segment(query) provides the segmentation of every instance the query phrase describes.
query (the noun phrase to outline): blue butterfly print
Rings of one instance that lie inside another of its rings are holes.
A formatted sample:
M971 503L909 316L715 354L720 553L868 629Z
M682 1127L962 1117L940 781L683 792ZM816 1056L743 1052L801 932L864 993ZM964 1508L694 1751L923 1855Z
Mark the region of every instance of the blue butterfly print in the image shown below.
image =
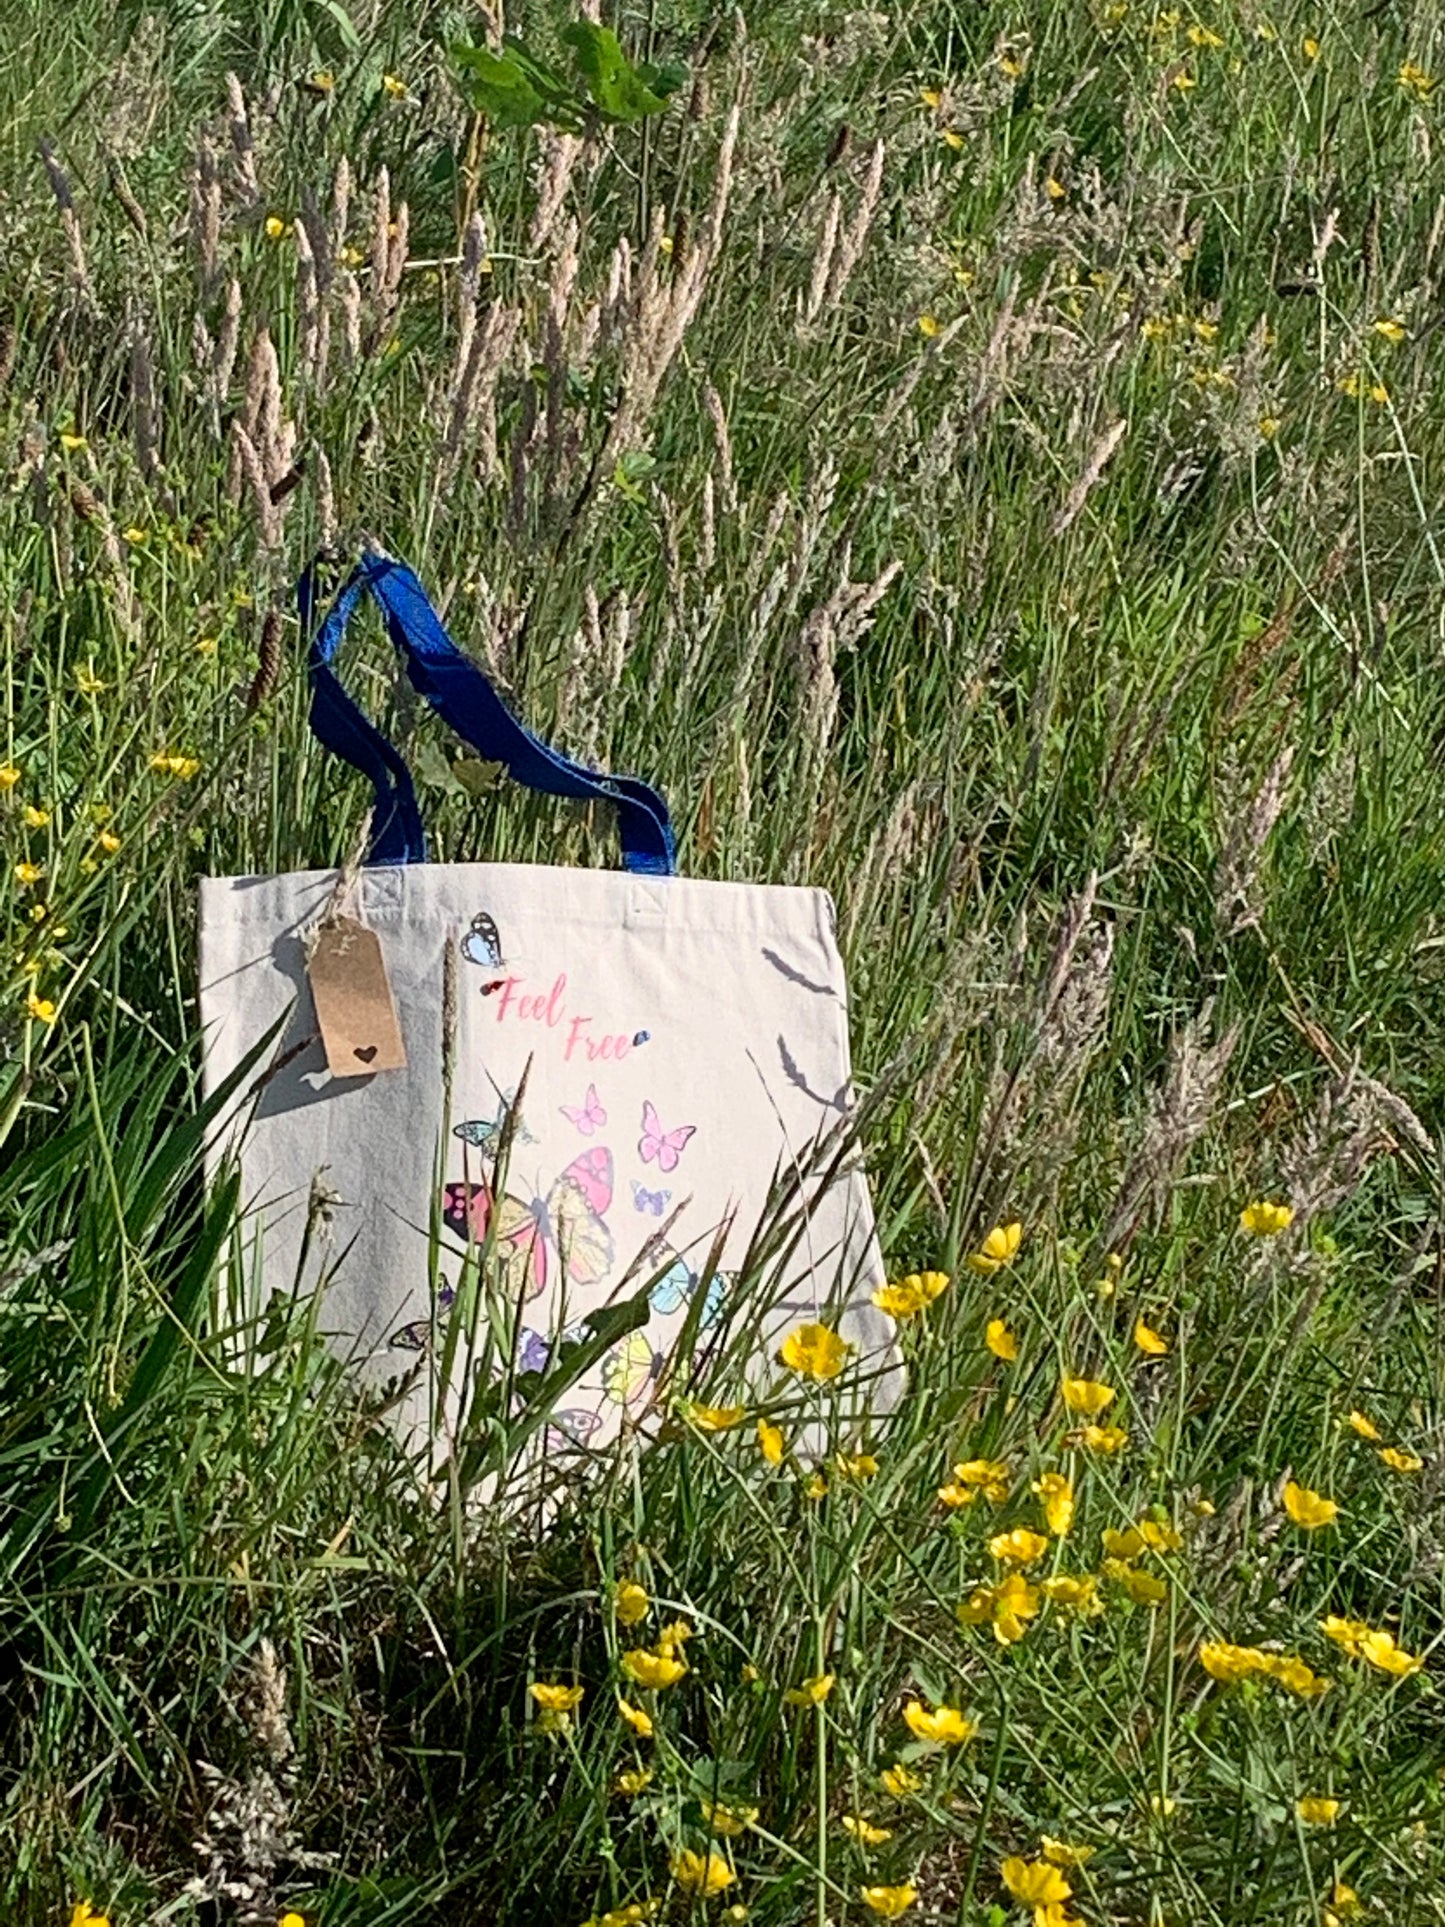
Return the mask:
M495 1118L466 1120L453 1127L453 1134L475 1148L488 1149L497 1143L511 1111L514 1093L509 1093L501 1097ZM531 1143L536 1141L535 1136L528 1130L522 1117L518 1113L514 1133L514 1143Z
M635 1208L639 1213L650 1213L656 1217L661 1217L672 1194L669 1189L655 1191L648 1189L635 1179L631 1181Z
M494 918L487 911L481 911L473 919L468 933L462 938L460 946L463 956L469 961L482 967L492 969L500 967L503 961L499 932Z
M652 1286L649 1293L649 1302L652 1309L660 1315L666 1316L678 1310L690 1296L696 1284L696 1277L682 1258L677 1258L670 1267Z

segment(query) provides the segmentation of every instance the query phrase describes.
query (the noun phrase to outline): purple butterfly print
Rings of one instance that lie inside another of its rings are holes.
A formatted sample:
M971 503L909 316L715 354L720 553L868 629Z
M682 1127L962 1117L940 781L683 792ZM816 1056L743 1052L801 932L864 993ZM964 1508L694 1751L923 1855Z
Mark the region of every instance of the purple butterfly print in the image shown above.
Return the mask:
M599 1099L595 1084L589 1084L585 1101L582 1106L561 1105L561 1111L575 1126L582 1135L589 1137L606 1125L608 1114Z
M673 1193L668 1189L655 1191L648 1189L635 1179L631 1181L635 1208L638 1212L661 1217Z

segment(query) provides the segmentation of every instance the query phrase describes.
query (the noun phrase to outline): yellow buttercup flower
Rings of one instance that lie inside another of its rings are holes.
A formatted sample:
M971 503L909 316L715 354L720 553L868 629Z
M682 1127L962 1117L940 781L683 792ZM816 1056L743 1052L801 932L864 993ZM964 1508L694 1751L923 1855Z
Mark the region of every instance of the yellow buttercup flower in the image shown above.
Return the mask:
M1186 69L1180 68L1172 75L1170 83L1175 90L1183 94L1195 89L1197 85L1196 79Z
M709 1852L705 1855L689 1850L683 1850L674 1857L671 1868L673 1878L677 1885L686 1891L711 1896L721 1893L734 1883L736 1877L727 1862L719 1855Z
M624 1672L639 1685L656 1690L662 1690L676 1683L687 1671L686 1663L667 1653L655 1653L645 1649L633 1649L623 1653L620 1663Z
M1049 200L1056 205L1067 199L1067 188L1053 176L1048 176L1044 182L1045 192Z
M1417 63L1407 59L1400 66L1397 77L1398 85L1405 91L1422 100L1429 97L1436 83L1433 77Z
M1090 1424L1068 1435L1068 1442L1094 1454L1103 1455L1114 1455L1127 1444L1129 1435L1125 1429L1116 1426L1102 1427L1095 1424Z
M1249 1203L1240 1214L1241 1229L1248 1235L1260 1237L1275 1236L1288 1229L1294 1218L1294 1208L1286 1203L1263 1201Z
M1222 37L1196 22L1186 30L1186 38L1194 45L1202 49L1215 50L1222 48L1225 44Z
M903 1718L916 1739L929 1743L951 1747L963 1745L973 1738L977 1731L976 1723L964 1716L958 1709L944 1705L929 1711L915 1698L904 1705Z
M881 1845L892 1837L892 1829L879 1827L860 1815L844 1814L841 1823L845 1831L865 1845Z
M1372 323L1373 332L1393 345L1397 345L1408 338L1408 331L1403 322L1393 316L1379 318Z
M1398 1646L1392 1634L1379 1630L1368 1630L1358 1642L1356 1650L1358 1656L1377 1669L1398 1677L1405 1677L1420 1671L1425 1663L1422 1658L1412 1655Z
M581 1702L586 1689L580 1685L566 1686L535 1681L529 1688L530 1696L544 1711L558 1714L571 1712Z
M649 1595L642 1586L631 1580L625 1580L618 1585L614 1594L613 1603L614 1614L619 1623L628 1627L638 1624L649 1613L651 1606Z
M988 1548L993 1557L1003 1562L1025 1565L1034 1563L1047 1552L1049 1543L1047 1536L1023 1527L994 1535L988 1542Z
M807 1678L797 1687L786 1690L783 1696L786 1703L796 1706L818 1706L825 1702L833 1690L836 1676L830 1673Z
M1326 1636L1353 1655L1357 1655L1360 1643L1372 1631L1367 1622L1330 1614L1319 1625Z
M905 1279L896 1283L887 1283L872 1292L872 1302L889 1316L899 1320L913 1316L925 1308L926 1300L916 1279Z
M1306 59L1312 62L1318 59L1321 49L1319 40L1312 36L1305 36L1302 41L1302 51Z
M1096 1616L1104 1611L1104 1605L1098 1594L1098 1580L1093 1574L1075 1576L1055 1575L1040 1582L1040 1590L1050 1602L1062 1608L1075 1611L1086 1616Z
M849 1455L841 1452L835 1455L834 1464L839 1476L862 1483L877 1475L880 1463L874 1455L867 1453Z
M925 339L934 339L941 333L941 325L935 316L929 313L919 315L917 324L919 332Z
M148 529L133 525L128 527L122 532L124 541L133 546L143 546L149 541L150 533Z
M31 805L24 808L22 812L22 821L27 828L38 829L46 827L51 822L51 812Z
M617 1702L619 1713L626 1723L639 1737L646 1738L653 1737L655 1729L651 1716L644 1710L634 1707L619 1695Z
M289 228L289 223L282 217L273 213L267 217L264 223L264 231L269 239L278 240L285 236Z
M1113 1402L1117 1395L1115 1389L1104 1383L1080 1378L1065 1378L1061 1385L1062 1397L1067 1408L1088 1418L1095 1418Z
M757 1428L757 1436L760 1450L765 1461L772 1466L781 1466L785 1449L785 1437L782 1429L764 1419L760 1419Z
M1283 1491L1284 1508L1292 1522L1308 1530L1314 1530L1333 1523L1339 1512L1338 1503L1291 1480L1286 1482Z
M406 83L399 77L389 72L383 74L381 80L381 86L384 93L391 98L404 98L407 92Z
M1199 1647L1199 1657L1204 1669L1213 1678L1223 1684L1234 1684L1259 1672L1261 1656L1256 1649L1219 1641L1205 1641Z
M738 1837L755 1824L759 1816L759 1809L755 1806L733 1806L719 1802L715 1803L705 1799L700 1802L703 1819L710 1831L717 1835L725 1837Z
M1379 1449L1378 1455L1384 1464L1393 1470L1406 1474L1418 1472L1423 1467L1423 1460L1414 1454L1399 1448L1391 1447L1384 1447Z
M994 1273L1010 1262L1019 1249L1024 1229L1019 1221L995 1227L985 1237L979 1250L970 1256L967 1261L972 1270L986 1275Z
M827 1496L828 1490L827 1480L821 1472L815 1470L804 1487L804 1496L811 1501L820 1501Z
M189 780L202 768L199 759L164 750L151 756L148 766L154 771L173 776L180 780Z
M639 1794L650 1784L654 1777L653 1769L648 1767L627 1769L619 1773L614 1784L616 1792L627 1797L634 1797Z
M1161 1334L1151 1328L1142 1317L1136 1320L1133 1332L1133 1340L1137 1348L1143 1353L1150 1356L1163 1356L1169 1351L1169 1343Z
M15 865L14 874L17 881L24 887L30 887L41 881L45 873L43 865L26 860Z
M919 97L922 104L934 111L942 107L943 95L941 90L933 87L921 88Z
M996 1318L989 1321L985 1334L985 1345L994 1356L1005 1362L1011 1362L1017 1359L1020 1345L1016 1336L1011 1332L1003 1319Z
M903 1763L897 1762L880 1772L880 1781L885 1790L896 1799L902 1799L919 1791L924 1784L924 1779Z
M1316 1796L1303 1796L1297 1802L1297 1811L1301 1820L1307 1824L1320 1825L1332 1825L1341 1810L1341 1802L1335 1798Z
M108 685L98 676L90 663L85 663L75 673L76 688L84 695L95 695L104 691Z
M783 1364L801 1376L822 1381L832 1380L843 1370L852 1347L834 1331L820 1323L806 1323L789 1332L780 1349L779 1356Z
M123 843L119 836L108 830L103 830L97 837L96 842L101 851L108 855L112 855L119 851Z
M10 763L0 765L0 794L8 793L12 789L21 781L22 773L20 768Z
M655 1919L660 1909L660 1903L655 1897L644 1901L626 1903L619 1908L610 1910L600 1916L591 1916L581 1927L642 1927L643 1923Z
M682 1618L671 1622L660 1630L656 1643L656 1651L667 1657L673 1657L688 1640L694 1637L694 1631L689 1622Z
M32 993L27 996L26 1009L29 1019L52 1026L57 1018L57 1008L53 1001Z
M1095 1850L1091 1845L1071 1845L1044 1834L1041 1838L1041 1847L1044 1858L1056 1866L1064 1867L1084 1865L1092 1858Z
M867 1908L882 1918L891 1919L899 1918L915 1904L918 1896L916 1888L910 1884L895 1886L865 1886L860 1891L860 1897Z
M1041 1608L1042 1593L1020 1571L1010 1573L992 1588L977 1588L956 1610L962 1624L991 1623L995 1638L1002 1645L1012 1644L1023 1638L1027 1630L1027 1621L1037 1616Z
M1041 1500L1048 1529L1056 1537L1066 1537L1072 1527L1075 1505L1073 1486L1067 1477L1054 1471L1043 1474L1032 1483L1032 1490Z
M1381 1434L1373 1422L1367 1415L1356 1409L1350 1411L1346 1421L1359 1437L1371 1441L1380 1441Z
M1006 1501L1009 1493L1010 1471L1007 1461L976 1459L957 1463L953 1467L954 1479L963 1487L976 1489L993 1504L1000 1505Z
M1261 1654L1261 1671L1284 1689L1302 1698L1309 1699L1318 1697L1329 1691L1332 1683L1329 1679L1315 1673L1304 1660L1296 1656L1272 1654Z
M1055 1866L1046 1861L1029 1861L1019 1856L1011 1856L1002 1862L1000 1872L1003 1883L1012 1898L1022 1906L1040 1909L1063 1904L1071 1898L1072 1890L1063 1873Z
M109 1918L103 1914L95 1912L88 1901L78 1901L73 1908L69 1927L110 1927Z
M683 1408L686 1418L701 1430L712 1432L718 1432L732 1429L741 1424L747 1415L743 1405L718 1407L689 1402Z
M959 131L953 128L942 129L941 137L945 144L953 151L962 151L965 145L964 137Z
M1337 1881L1332 1888L1329 1903L1339 1917L1351 1918L1357 1915L1361 1909L1357 1892L1345 1883ZM1325 1919L1327 1927L1331 1917L1327 1912Z
M1104 1574L1117 1584L1134 1603L1154 1607L1162 1604L1168 1595L1167 1583L1154 1575L1118 1559L1106 1559L1103 1565Z

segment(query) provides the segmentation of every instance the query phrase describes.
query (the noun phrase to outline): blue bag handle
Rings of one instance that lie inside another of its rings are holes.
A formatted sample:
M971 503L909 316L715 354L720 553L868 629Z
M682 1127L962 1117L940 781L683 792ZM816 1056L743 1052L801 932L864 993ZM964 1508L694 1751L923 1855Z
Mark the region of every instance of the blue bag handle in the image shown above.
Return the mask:
M457 649L414 573L404 564L378 553L367 553L355 567L319 627L314 628L317 598L316 563L309 565L296 587L303 632L309 633L310 725L320 741L370 779L374 793L371 864L426 862L425 835L410 773L395 748L345 691L331 666L358 601L368 592L378 605L393 643L405 659L409 680L455 733L485 760L502 764L524 786L550 794L610 803L617 809L624 868L639 874L672 875L676 868L675 845L667 805L659 792L636 778L606 776L568 758L531 733L509 710L481 670Z

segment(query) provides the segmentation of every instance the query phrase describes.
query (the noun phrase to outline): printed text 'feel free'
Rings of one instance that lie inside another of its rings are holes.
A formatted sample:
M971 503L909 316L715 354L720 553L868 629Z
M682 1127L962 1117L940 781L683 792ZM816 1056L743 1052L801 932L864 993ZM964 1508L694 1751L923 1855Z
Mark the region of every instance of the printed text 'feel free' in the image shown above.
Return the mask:
M567 1029L563 1052L564 1062L585 1051L586 1062L620 1061L633 1049L634 1039L631 1034L608 1034L596 1039L586 1034L592 1021L589 1015L568 1014L563 1003L567 978L565 972L558 974L548 992L524 992L525 978L508 975L493 992L497 1022L510 1018L516 1023L536 1023L555 1030L566 1021Z

